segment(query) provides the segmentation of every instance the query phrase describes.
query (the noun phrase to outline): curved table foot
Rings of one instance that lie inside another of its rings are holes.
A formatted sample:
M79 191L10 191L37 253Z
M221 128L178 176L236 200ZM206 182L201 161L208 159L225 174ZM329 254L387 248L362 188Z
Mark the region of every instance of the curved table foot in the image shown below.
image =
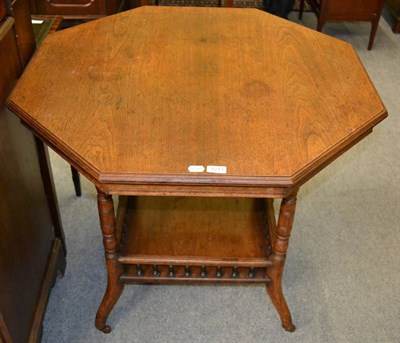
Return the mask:
M101 331L106 334L110 333L112 330L110 326L109 325L105 325L104 327L98 329Z
M118 300L123 290L123 284L116 280L111 280L109 275L109 282L105 294L96 314L95 324L96 328L104 333L110 333L112 329L106 322L107 322L108 317L114 306Z
M290 327L284 327L285 330L289 332L294 332L296 329L295 325L292 324Z
M281 279L275 279L275 286L272 278L271 281L266 287L267 292L279 315L282 323L282 326L286 331L291 332L295 331L295 327L292 322L291 314L283 294L281 286Z

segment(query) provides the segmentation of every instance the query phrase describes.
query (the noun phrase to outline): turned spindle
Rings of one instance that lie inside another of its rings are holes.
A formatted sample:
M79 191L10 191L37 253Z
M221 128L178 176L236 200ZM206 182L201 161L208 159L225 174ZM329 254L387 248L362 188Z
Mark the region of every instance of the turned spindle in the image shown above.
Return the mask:
M184 276L186 277L190 277L191 275L191 271L189 266L185 266L184 269Z
M249 268L248 274L248 278L254 278L255 276L255 268Z
M158 265L153 265L153 271L152 275L157 277L160 276L160 273L158 269Z
M232 270L232 278L238 278L239 276L239 274L238 267L233 267Z

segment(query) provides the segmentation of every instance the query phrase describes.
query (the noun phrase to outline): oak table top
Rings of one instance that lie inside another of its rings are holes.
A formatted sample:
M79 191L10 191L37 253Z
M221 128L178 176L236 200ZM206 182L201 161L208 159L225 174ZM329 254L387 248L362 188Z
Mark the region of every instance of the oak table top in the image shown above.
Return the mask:
M120 193L122 184L150 185L188 184L274 187L297 187L366 134L386 115L386 110L354 50L349 44L254 9L145 7L137 9L62 31L48 37L35 55L7 103L39 136L58 151L93 181L110 193ZM191 165L226 167L226 174L188 172Z
M255 9L168 7L144 7L74 27L51 35L42 43L8 100L8 105L37 136L52 147L95 184L98 191L98 205L107 269L107 288L96 315L95 326L105 333L112 331L106 320L127 283L263 283L286 331L294 331L291 315L282 290L282 277L296 206L296 197L300 186L337 157L372 131L373 127L388 114L353 48L346 43ZM274 212L274 198L282 198L277 221ZM121 195L116 216L111 194Z

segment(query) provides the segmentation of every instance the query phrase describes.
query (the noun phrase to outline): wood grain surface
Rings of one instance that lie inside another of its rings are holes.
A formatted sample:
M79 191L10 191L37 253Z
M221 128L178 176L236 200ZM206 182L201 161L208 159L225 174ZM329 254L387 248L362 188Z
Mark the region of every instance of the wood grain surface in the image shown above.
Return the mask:
M71 163L97 184L156 184L165 183L188 184L257 184L263 186L298 186L372 130L373 126L386 117L386 110L353 48L348 44L255 9L143 7L55 33L44 42L28 67L7 104L45 141L52 146ZM227 174L189 173L189 165L214 165L227 167Z

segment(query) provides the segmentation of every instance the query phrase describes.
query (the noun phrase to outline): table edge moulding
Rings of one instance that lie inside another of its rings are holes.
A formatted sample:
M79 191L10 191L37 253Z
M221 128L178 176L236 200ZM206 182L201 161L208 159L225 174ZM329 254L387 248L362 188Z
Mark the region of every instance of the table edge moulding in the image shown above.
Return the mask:
M296 330L282 290L282 277L296 208L297 194L304 183L352 146L372 132L373 127L387 116L387 112L353 48L348 44L259 11L246 9L155 7L150 6L136 9L54 34L44 42L7 102L7 106L15 112L24 124L94 184L97 190L97 202L106 260L107 286L95 319L96 328L108 334L111 330L107 320L126 284L182 283L189 284L263 284L280 317L283 328L288 331ZM48 67L58 77L40 101L33 97L48 74ZM74 60L64 59L62 68L53 60L69 44L82 46L74 55ZM179 143L182 135L186 145L200 161L187 162ZM226 165L217 165L227 174L214 174L206 169L221 160L228 160ZM256 100L241 95L243 84L258 95ZM173 57L186 67L180 75L177 64L166 63ZM81 107L75 107L79 101L65 103L72 95L81 97ZM204 87L204 94L197 88L202 82L220 94L215 94ZM296 93L289 100L282 91L285 87ZM279 214L275 217L274 202L281 198ZM206 126L204 119L215 118L215 127ZM303 63L305 59L321 64L314 68ZM85 43L97 51L86 56ZM119 60L112 65L102 63L111 57ZM86 125L91 134L75 132ZM120 196L116 212L112 195ZM168 89L181 81L186 88ZM199 110L195 101L203 101L208 104ZM63 122L62 111L67 111L70 121ZM191 140L188 133L197 133L200 138ZM239 85L230 89L229 77ZM255 137L248 137L240 132L246 129ZM291 76L297 82L294 87L286 78ZM215 52L217 58L215 63L208 57ZM37 87L31 93L29 87L34 81ZM232 112L236 111L237 121L231 121ZM283 110L278 113L264 104ZM271 44L267 37L279 38ZM157 75L157 85L149 74ZM236 151L228 142L242 148ZM249 66L243 72L238 66ZM229 105L233 100L239 109ZM151 24L152 31L142 26ZM338 48L342 58L336 58ZM285 66L289 58L293 65ZM91 59L95 54L98 65ZM342 87L353 92L350 96ZM298 151L304 154L296 159ZM336 62L342 69L339 74ZM220 113L213 112L219 106Z
M244 188L243 196L264 196L256 191L256 187L268 187L274 190L268 193L280 197L288 193L287 189L298 188L334 160L372 132L372 128L388 116L385 108L362 127L334 146L323 155L292 175L279 177L271 176L260 177L254 176L227 176L219 175L215 177L210 176L180 174L172 175L141 174L131 173L127 174L121 173L103 173L87 161L75 154L73 150L56 139L51 137L51 133L41 127L19 106L10 100L6 103L9 108L19 115L22 121L44 141L73 166L106 193L126 195L134 192L140 195L162 195L166 193L186 195L200 190L198 196L211 193L204 186L216 187L220 186L222 191L231 185L239 191L240 187ZM144 185L152 185L154 188L141 187ZM197 189L200 183L202 188ZM175 189L179 185L180 189Z

